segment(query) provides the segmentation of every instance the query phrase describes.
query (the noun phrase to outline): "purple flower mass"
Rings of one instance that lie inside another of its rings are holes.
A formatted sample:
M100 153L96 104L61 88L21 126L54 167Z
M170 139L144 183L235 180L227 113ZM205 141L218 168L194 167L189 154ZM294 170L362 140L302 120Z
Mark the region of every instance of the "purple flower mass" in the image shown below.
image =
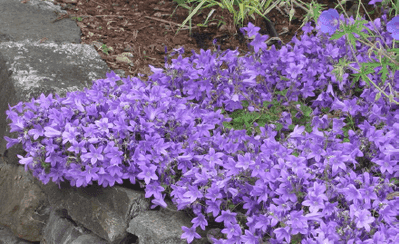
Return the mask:
M145 198L152 198L151 208L167 206L165 198L168 193L179 210L193 209L192 226L183 226L181 238L189 243L202 237L195 231L219 224L221 238L213 243L290 243L302 238L301 243L399 243L399 205L398 188L399 166L399 107L384 96L377 98L378 90L360 80L352 84L351 73L344 74L340 82L332 72L339 60L344 58L356 64L345 38L326 40L324 33L333 34L339 26L339 16L336 10L330 9L322 13L319 20L320 32L315 36L309 23L303 27L304 35L278 50L274 46L267 52L267 37L259 34L260 28L250 24L240 31L246 32L255 51L238 58L238 51L204 50L187 58L180 56L163 69L151 67L153 74L146 83L137 78L120 78L113 73L107 73L107 78L94 81L91 89L70 93L64 98L43 95L38 99L8 107L7 118L11 120L10 131L16 134L17 138L4 137L8 147L21 143L27 154L17 156L21 164L43 183L67 181L71 186L86 187L94 183L106 187L121 183L128 178L133 185L138 181L145 190ZM241 109L245 112L259 111L264 107L277 116L273 120L251 118L247 123L252 126L250 130L226 128L223 122L237 122L223 113L221 108L231 113ZM374 21L385 46L398 46L398 15L386 24L386 15ZM367 76L377 84L388 82L393 89L385 89L387 93L399 89L399 71L390 66L385 82L379 75L372 73ZM360 43L355 50L359 63L369 62L375 54L368 53L368 47ZM185 51L181 48L173 51L182 55ZM123 80L123 85L116 86L117 80Z

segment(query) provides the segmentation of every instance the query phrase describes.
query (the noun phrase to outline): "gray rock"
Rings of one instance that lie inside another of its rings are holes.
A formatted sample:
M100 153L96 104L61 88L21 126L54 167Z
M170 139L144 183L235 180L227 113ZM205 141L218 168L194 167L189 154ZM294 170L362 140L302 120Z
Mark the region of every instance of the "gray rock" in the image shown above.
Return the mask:
M0 226L0 244L31 244L36 242L30 242L22 239L15 236L10 229L4 226Z
M139 240L146 240L145 244L183 244L188 243L184 240L180 239L181 233L182 233L181 226L191 227L192 225L191 221L182 211L178 211L171 201L166 201L168 207L159 211L146 211L140 213L130 221L127 231L139 237ZM194 239L192 243L194 244L207 243L206 238ZM201 236L206 236L206 232L201 230L199 226L197 229Z
M29 241L39 241L41 238L41 233L48 217L44 209L48 206L47 200L45 195L37 185L33 184L31 177L26 177L26 173L23 167L13 167L10 165L0 164L0 196L2 196L1 200L0 215L0 224L9 227L14 234L19 237Z
M11 36L16 41L22 41L26 40L37 41L47 37L47 41L58 43L80 43L81 31L74 20L68 18L58 21L53 22L58 16L55 12L62 14L68 13L60 8L62 7L46 1L32 0L28 1L12 0L0 0L0 33L5 33Z

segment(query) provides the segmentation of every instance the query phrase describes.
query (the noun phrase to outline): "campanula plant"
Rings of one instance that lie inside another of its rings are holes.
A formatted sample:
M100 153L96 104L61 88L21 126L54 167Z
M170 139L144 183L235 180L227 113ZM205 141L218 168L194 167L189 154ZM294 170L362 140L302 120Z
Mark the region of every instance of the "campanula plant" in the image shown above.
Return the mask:
M191 209L195 215L192 227L182 227L182 238L190 242L199 237L195 229L204 229L212 223L219 224L227 240L214 240L214 243L259 243L266 241L273 243L300 241L305 243L324 242L340 243L363 242L398 242L398 197L390 198L398 187L389 181L398 177L398 105L382 97L374 101L379 90L360 79L353 87L346 72L340 82L332 72L336 63L343 57L354 59L345 38L328 41L324 33L308 36L313 29L309 24L303 27L305 33L300 40L293 38L294 46L288 45L277 51L273 46L268 52L260 42L253 42L258 50L240 58L237 51L213 52L203 50L189 58L177 57L165 70L151 67L154 73L147 83L135 78L122 79L123 85L115 86L120 79L112 73L105 79L95 81L91 89L67 94L66 98L44 96L27 103L19 103L7 112L12 132L17 132L18 138L6 138L9 147L17 143L22 143L27 154L19 157L22 164L44 183L68 180L72 186L86 186L95 182L107 188L128 178L133 184L138 180L145 188L146 197L152 197L153 206L166 206L164 198L168 193L179 210ZM245 130L231 130L223 127L223 123L232 120L221 114L222 109L229 112L243 108L243 101L247 101L249 111L261 112L264 102L278 101L281 106L295 105L299 109L297 113L283 113L277 118L284 127L277 129L274 123L259 127L259 134L247 135ZM290 130L292 123L306 111L311 121L311 132L305 131L305 126L297 124ZM355 46L356 57L360 63L370 60L366 49L362 44ZM387 74L387 81L398 89L399 72L393 70ZM391 34L379 28L385 45L393 42ZM369 79L378 85L382 77L369 75ZM298 101L313 111L302 110ZM259 35L253 28L247 29L248 33ZM341 129L348 125L347 134Z

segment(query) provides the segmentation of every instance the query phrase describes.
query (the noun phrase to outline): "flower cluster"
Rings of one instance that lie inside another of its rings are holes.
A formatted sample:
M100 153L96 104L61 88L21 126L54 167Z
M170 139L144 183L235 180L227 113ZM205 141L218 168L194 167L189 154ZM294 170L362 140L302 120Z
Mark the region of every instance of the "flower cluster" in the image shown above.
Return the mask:
M44 183L68 180L72 186L84 187L96 181L105 188L128 178L134 184L137 179L145 182L146 197L153 197L153 206L166 206L163 192L170 186L170 195L179 210L191 209L196 216L191 227L182 227L182 237L190 243L195 238L200 238L196 228L204 229L211 223L219 223L227 240L214 239L214 243L260 243L267 238L270 243L289 243L293 238L301 236L304 243L381 243L398 241L398 198L388 198L395 190L389 180L399 176L399 109L383 97L375 101L377 90L360 81L353 87L349 78L351 70L345 72L341 81L331 72L342 57L353 60L344 38L332 41L324 34L308 35L313 28L307 23L301 41L295 38L279 51L273 46L268 52L262 42L269 37L260 35L252 24L244 30L256 37L252 43L256 52L239 58L237 51L204 51L189 58L177 57L165 70L151 67L153 73L147 84L136 78L123 79L120 87L115 83L122 79L111 72L106 79L96 80L92 88L66 94L66 98L47 96L11 107L7 114L11 122L11 131L19 134L16 139L6 137L8 147L21 142L27 154L20 157L20 162ZM288 129L297 114L281 113L280 122L286 126L278 131L272 124L261 127L261 133L248 136L245 130L225 130L222 122L231 120L217 107L231 112L237 109L258 110L262 103L276 99L284 105L303 99L312 109L312 132L306 132L304 126L295 125L292 130ZM383 38L376 39L389 45L394 40L378 20L379 31ZM357 42L358 62L368 62L367 47ZM399 89L399 71L389 73L387 81ZM241 101L247 98L252 102L248 108L243 108ZM369 75L370 79L380 84L380 76ZM344 134L342 128L348 124L353 128ZM366 161L372 165L366 169L359 166ZM331 116L324 114L326 110L339 115Z

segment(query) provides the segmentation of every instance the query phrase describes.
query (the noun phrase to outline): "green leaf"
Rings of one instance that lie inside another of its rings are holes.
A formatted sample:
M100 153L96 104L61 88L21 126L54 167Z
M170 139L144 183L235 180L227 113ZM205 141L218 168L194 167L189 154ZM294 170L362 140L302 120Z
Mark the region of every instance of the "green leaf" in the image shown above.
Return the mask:
M284 81L288 81L291 80L285 77L280 75L280 79Z
M280 131L283 127L284 126L280 123L275 123L276 126L275 131Z
M399 178L391 178L390 181L391 182L395 184L395 185L399 185Z
M287 89L280 91L276 91L275 93L286 97L286 95L289 89Z
M302 104L301 106L301 110L307 118L308 116L309 118L309 116L312 112L313 111L312 108L306 106Z
M172 0L175 2L179 4L180 5L186 2L186 0Z
M179 27L176 33L180 32L179 31L182 27L183 26L190 20L191 20L191 19L197 12L206 1L207 0L202 0L202 1L190 14Z
M331 36L332 37L328 40L335 40L340 38L347 33L340 31L338 32L337 32Z
M205 26L207 26L208 21L211 16L216 10L214 9L212 9L209 13L204 23Z

